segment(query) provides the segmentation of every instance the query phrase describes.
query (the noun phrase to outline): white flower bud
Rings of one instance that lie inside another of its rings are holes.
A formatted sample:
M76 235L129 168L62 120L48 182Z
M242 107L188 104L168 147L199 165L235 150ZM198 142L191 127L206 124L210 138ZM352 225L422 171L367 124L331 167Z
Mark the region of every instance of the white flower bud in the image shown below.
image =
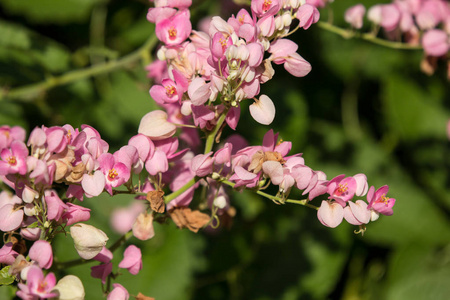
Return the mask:
M77 276L71 275L67 275L58 281L58 282L52 291L58 291L59 295L58 300L83 300L85 297L85 291L83 285L81 281Z
M80 256L84 259L91 259L97 255L102 249L105 246L108 239L107 235L102 231L93 226L81 223L77 223L70 228L70 232L73 239L75 248Z
M221 196L220 196L214 199L214 205L220 209L222 209L226 207L227 203L226 199L223 195Z

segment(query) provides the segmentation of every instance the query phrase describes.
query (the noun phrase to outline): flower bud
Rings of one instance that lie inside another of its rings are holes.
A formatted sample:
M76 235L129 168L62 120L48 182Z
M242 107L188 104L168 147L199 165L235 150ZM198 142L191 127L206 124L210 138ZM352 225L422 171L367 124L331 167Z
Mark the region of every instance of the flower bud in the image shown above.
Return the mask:
M71 275L67 275L58 281L58 282L52 291L58 291L59 295L58 300L83 300L85 297L85 293L83 285L81 281L77 276Z
M81 223L77 223L70 228L70 232L73 239L75 248L80 256L84 259L91 259L97 255L102 250L103 246L105 246L108 239L107 235L102 231L93 226Z

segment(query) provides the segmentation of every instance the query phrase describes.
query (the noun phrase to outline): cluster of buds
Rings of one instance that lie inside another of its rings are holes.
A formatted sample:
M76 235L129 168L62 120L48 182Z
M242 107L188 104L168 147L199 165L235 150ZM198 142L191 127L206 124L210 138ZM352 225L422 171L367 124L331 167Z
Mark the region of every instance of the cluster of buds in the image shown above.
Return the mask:
M395 39L401 35L406 43L413 45L422 45L426 57L422 63L422 70L430 74L435 70L437 60L441 58L447 61L449 68L449 79L450 77L450 62L448 59L448 53L450 49L450 4L444 0L395 0L389 4L378 4L369 8L367 12L367 17L369 21L385 30L388 38ZM353 28L360 29L363 25L363 20L366 10L362 4L358 4L349 8L345 14L345 19Z

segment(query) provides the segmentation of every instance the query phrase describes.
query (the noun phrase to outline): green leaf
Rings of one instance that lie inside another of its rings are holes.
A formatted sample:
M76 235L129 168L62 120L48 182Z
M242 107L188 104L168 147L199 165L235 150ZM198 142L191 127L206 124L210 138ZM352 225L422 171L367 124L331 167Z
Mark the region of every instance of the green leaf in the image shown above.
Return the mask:
M386 83L383 100L385 105L386 121L391 131L399 135L406 140L417 140L423 138L431 138L433 137L442 139L446 137L446 124L448 120L448 116L442 108L440 103L443 98L442 92L436 89L439 87L428 86L429 91L422 87L416 82L405 77L395 76L390 76Z
M14 282L15 278L14 276L8 273L10 266L7 266L0 270L0 285L8 285Z
M103 0L66 0L62 1L54 0L3 0L1 4L4 10L11 14L16 14L21 15L34 22L52 24L58 23L59 24L66 24L72 22L78 22L87 20L88 17L92 8L95 4L103 2Z
M450 277L450 262L448 258L450 254L450 248L437 248L427 247L418 243L412 243L398 249L392 257L390 265L386 299L400 299L419 300L424 299L443 300L447 299L450 294L450 286L447 281Z
M21 64L29 66L37 65L50 72L59 72L67 69L69 65L70 56L67 50L60 44L48 38L42 36L22 26L4 21L0 21L0 26L2 33L0 36L0 60L7 64ZM29 77L37 75L30 75L36 72L34 69L31 73L29 69L25 75ZM34 82L38 79L33 78Z

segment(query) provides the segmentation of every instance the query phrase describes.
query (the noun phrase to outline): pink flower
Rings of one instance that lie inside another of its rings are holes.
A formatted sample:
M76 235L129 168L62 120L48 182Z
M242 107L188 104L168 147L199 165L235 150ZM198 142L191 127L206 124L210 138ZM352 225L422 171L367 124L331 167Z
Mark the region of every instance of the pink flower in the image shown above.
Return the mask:
M259 179L258 175L248 171L242 167L240 166L236 166L234 171L236 172L229 178L230 181L234 181L236 183L235 186L236 188L241 186L245 186L249 188L255 187L256 186Z
M136 201L128 207L126 207L115 209L111 215L111 224L113 229L120 234L124 234L131 230L134 223L138 215L146 209L143 203L139 201L139 202Z
M272 54L268 59L272 61L276 64L284 64L285 69L291 74L297 77L302 77L307 75L311 70L311 65L296 52L298 45L291 41L287 39L279 39L272 43L269 48L268 52Z
M18 140L14 140L16 141L11 142L11 147L3 149L0 153L0 175L4 175L20 173L19 174L24 176L27 172L27 168L26 159L28 155L28 149L24 143Z
M168 116L166 112L159 110L155 110L148 113L142 118L139 126L138 133L142 134L149 137L150 139L155 140L165 139L174 135L176 131L176 126L167 120Z
M102 249L93 259L98 261L100 262L107 263L111 261L113 257L113 254L108 248L104 247Z
M366 11L365 7L361 4L357 4L347 9L345 13L345 21L350 24L353 28L359 29L362 28L363 24L363 18Z
M164 19L156 23L155 31L157 36L159 40L163 42L168 46L174 46L180 44L187 39L191 32L192 27L190 20L189 21L190 15L188 10L182 10L170 18Z
M123 260L118 264L119 268L124 268L128 269L129 272L134 275L137 275L142 268L142 257L141 250L137 247L134 245L129 245L124 252L124 256Z
M107 299L108 300L128 300L129 298L129 294L127 290L120 284L116 283L113 284L114 289L108 294Z
M62 216L62 219L66 222L66 226L70 226L71 225L79 222L88 221L90 218L90 209L70 203L66 203L67 207L64 212Z
M367 224L370 220L371 216L371 212L367 209L367 203L361 200L358 200L354 203L351 201L348 202L349 205L344 208L344 217L346 221L353 225L358 225Z
M103 191L105 187L106 181L105 177L102 171L100 170L96 170L93 175L85 174L84 173L81 183L82 188L85 193L87 197L94 197L100 195ZM80 192L79 190L78 193Z
M13 246L12 242L9 242L5 244L0 249L0 263L2 264L11 265L14 263L15 259L18 255L18 253L17 252L13 250Z
M91 267L91 275L93 278L97 278L101 279L103 285L104 284L106 283L106 279L108 276L112 271L112 262L108 262L106 263Z
M8 192L4 191L0 193L0 230L4 232L12 231L18 229L21 225L24 215L24 210L20 208L16 208L17 205L22 204L22 200L15 195L10 195Z
M317 213L318 218L320 222L324 225L328 227L334 228L338 226L342 221L344 217L344 209L340 204L335 202L331 203L328 201L324 200L321 205Z
M266 14L273 15L277 13L280 9L280 5L279 0L255 0L251 1L251 8L252 12L254 12L257 17L261 17L265 15Z
M422 43L424 50L427 55L439 57L445 55L449 51L450 47L449 37L445 31L438 29L433 29L426 31L422 38Z
M194 157L191 162L191 168L195 175L199 177L203 177L207 176L213 172L213 164L214 160L211 158L212 152L209 153L204 155L200 154Z
M167 78L162 80L161 85L156 85L152 86L149 92L152 98L159 104L161 104L181 102L183 95L188 89L188 82L186 78L182 74L176 70L173 70L172 72L174 80Z
M155 7L171 7L183 9L181 8L187 8L191 6L192 4L192 0L156 0L154 1Z
M25 141L26 131L22 128L18 126L10 127L6 125L2 125L4 126L0 126L0 151L5 148L11 147L10 146L12 141L17 140L24 142Z
M52 248L49 242L42 240L37 240L31 247L29 251L29 255L30 259L35 261L38 262L39 267L44 269L48 269L51 267L53 260L53 255Z
M393 210L392 207L394 206L396 199L387 197L386 194L388 193L389 187L385 185L376 190L372 185L370 188L367 195L367 199L369 203L367 207L368 210L372 210L378 213L389 216L393 214Z
M298 8L296 15L296 18L300 20L299 26L305 30L309 28L313 23L317 23L320 17L320 14L318 10L315 6L308 4L304 4Z
M47 217L49 220L53 220L58 221L60 220L65 210L69 208L59 197L55 190L45 190L44 194L44 198L47 205Z
M343 174L334 178L328 182L327 188L327 192L330 196L327 198L333 199L344 207L346 206L346 202L353 198L355 194L357 187L357 181L352 177L343 178L346 176Z
M100 156L98 160L100 164L100 169L105 176L105 190L112 196L112 188L117 187L123 184L129 180L130 176L130 170L124 164L120 162L116 162L116 161L113 155L109 153L105 153Z
M21 283L17 284L20 290L17 292L17 296L23 299L36 299L36 297L41 298L48 298L57 297L58 293L52 291L56 283L56 279L54 274L50 273L45 276L40 268L32 264L29 269L27 275L27 280L26 284Z
M206 83L204 79L200 77L196 77L190 84L188 88L188 94L191 100L193 105L197 106L202 105L208 100L211 94L211 92L210 83Z

